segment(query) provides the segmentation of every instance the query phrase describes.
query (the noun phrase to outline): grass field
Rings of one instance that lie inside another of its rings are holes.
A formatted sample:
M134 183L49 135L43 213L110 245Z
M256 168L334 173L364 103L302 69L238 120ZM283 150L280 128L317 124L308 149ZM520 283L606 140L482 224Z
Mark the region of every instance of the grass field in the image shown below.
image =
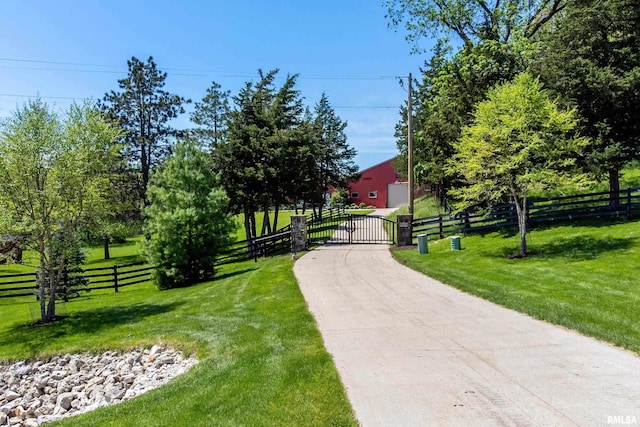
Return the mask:
M36 327L30 327L30 302L10 305L0 301L0 359L16 360L69 352L96 352L108 349L126 350L136 346L148 346L160 342L172 345L188 353L195 353L201 361L195 368L164 386L125 403L61 421L54 425L71 426L121 425L134 426L166 425L179 426L244 425L249 426L348 426L356 423L331 358L325 350L314 320L307 309L292 272L292 262L289 256L229 265L221 269L216 280L186 288L158 292L150 283L124 289L121 293L94 295L67 303L64 311L69 317L57 323Z
M414 201L414 213L413 218L416 219L439 215L439 210L443 215L445 212L443 208L438 209L435 203L434 199L432 195L426 195ZM402 214L408 214L408 209L406 205L394 211L394 212L386 218L396 222L397 215Z
M514 234L494 233L462 237L462 251L450 251L450 239L429 242L429 254L419 255L416 250L394 251L394 256L405 265L464 291L538 318L567 327L640 353L640 283L638 272L640 265L640 221L615 224L568 225L531 231L528 237L529 249L537 255L523 259L507 259L506 255L517 252L519 237Z

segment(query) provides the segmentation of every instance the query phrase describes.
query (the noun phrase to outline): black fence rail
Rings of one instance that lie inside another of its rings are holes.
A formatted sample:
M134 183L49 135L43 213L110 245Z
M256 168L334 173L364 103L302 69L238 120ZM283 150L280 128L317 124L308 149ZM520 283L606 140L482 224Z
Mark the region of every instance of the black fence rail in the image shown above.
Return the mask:
M629 220L640 217L640 189L626 189L613 194L606 192L592 193L559 197L534 199L529 201L527 223L529 228L550 223L593 219L598 218L625 218ZM421 234L436 235L442 238L448 235L471 232L492 231L507 227L513 227L518 225L516 210L514 204L501 204L492 208L489 213L478 211L463 211L454 215L450 214L418 219L413 220L413 238Z
M216 261L216 265L223 265L245 260L252 259L257 260L260 256L265 257L271 254L277 253L290 248L290 240L291 234L290 230L287 227L274 233L253 239L246 240L235 242L223 248L222 249Z
M291 246L291 236L290 223L273 233L253 239L235 242L223 248L216 261L216 265L222 265L249 259L255 259L290 250ZM74 288L73 292L106 289L113 289L116 293L120 288L145 282L151 280L152 267L143 263L133 263L124 265L115 265L110 267L86 268L82 276L90 281L86 287ZM0 298L31 296L37 294L36 277L36 272L0 275ZM319 232L317 227L329 227L326 232L335 229L336 225L330 225L339 218L344 218L348 216L343 208L338 209L330 209L323 211L322 220L313 218L313 213L307 214L307 222ZM67 289L66 284L62 283L59 288Z
M33 296L36 289L36 272L31 273L16 273L0 275L0 298L27 296Z
M151 280L153 267L143 263L133 263L131 264L100 268L86 268L83 276L89 280L89 284L86 290L113 289L116 293L120 288L145 282Z
M217 258L216 265L222 265L250 259L256 260L260 257L265 257L274 254L290 250L291 246L291 225L287 224L270 234L255 238L235 242L223 248ZM343 218L347 216L344 208L333 208L322 211L321 220L319 214L315 219L312 212L306 213L308 229L315 228L316 234L321 233L318 228L328 227L326 234L331 226L332 221L336 221L336 218ZM334 225L332 229L336 229Z
M320 218L312 218L307 220L307 236L308 242L318 244L324 243L332 239L336 231L340 227L344 227L344 224L349 221L351 215L346 213L345 209L337 209L328 211Z
M153 267L140 263L134 263L123 265L115 265L110 267L92 268L85 269L82 276L88 280L88 285L80 287L68 287L64 280L60 283L59 287L61 291L67 290L75 296L78 296L80 292L88 292L92 290L107 289L114 289L114 292L118 292L120 288L149 281ZM37 286L36 279L37 273L26 273L8 274L0 275L0 298L18 297L27 296L37 296ZM63 273L63 278L70 277Z

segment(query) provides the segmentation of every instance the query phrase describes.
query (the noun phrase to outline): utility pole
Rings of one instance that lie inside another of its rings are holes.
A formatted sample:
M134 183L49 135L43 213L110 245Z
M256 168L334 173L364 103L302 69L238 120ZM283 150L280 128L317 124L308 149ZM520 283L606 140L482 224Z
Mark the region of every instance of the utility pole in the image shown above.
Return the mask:
M407 113L407 122L408 164L408 214L413 215L414 211L414 193L413 154L412 118L412 76L409 72L408 81L408 90Z

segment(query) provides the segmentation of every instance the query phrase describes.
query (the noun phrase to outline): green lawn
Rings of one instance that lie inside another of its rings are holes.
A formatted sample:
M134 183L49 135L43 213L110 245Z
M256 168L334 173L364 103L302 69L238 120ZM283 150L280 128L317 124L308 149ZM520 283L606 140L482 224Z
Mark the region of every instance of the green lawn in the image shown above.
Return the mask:
M277 228L279 229L289 225L291 221L290 217L296 214L294 210L283 210L279 211ZM233 236L235 241L242 241L246 239L244 227L244 215L239 213L236 217L236 221L238 228ZM367 215L375 211L372 209L348 209L344 212L359 215ZM264 217L264 212L260 212L256 214L256 228L259 235L262 228ZM269 215L273 222L274 212L270 210ZM305 215L309 216L312 211L307 208ZM329 211L324 209L323 215L328 215ZM299 214L302 215L302 210L299 210Z
M9 305L0 301L0 359L14 360L67 352L89 351L96 352L108 349L124 350L141 345L149 346L159 342L168 343L189 353L196 353L201 361L194 369L164 386L125 403L61 421L55 425L92 426L120 425L137 426L163 425L182 426L242 425L249 426L330 426L357 425L331 358L324 348L321 337L293 276L290 255L255 262L251 261L227 266L221 269L216 280L187 288L158 292L150 283L126 288L122 292L93 295L66 303L65 311L70 317L58 323L36 327L26 326L31 321L30 306L33 302Z
M640 266L640 222L566 226L533 230L528 237L529 249L538 254L525 259L507 259L506 255L518 252L519 236L495 233L462 237L462 251L450 251L450 239L429 242L429 254L419 255L416 249L394 252L394 256L401 262L414 269L467 292L541 319L573 329L640 353L640 282L638 273Z
M413 218L418 219L438 215L439 213L443 214L445 213L444 208L441 207L439 210L436 205L433 196L429 194L418 199L414 200L414 213ZM408 214L408 208L406 205L401 207L388 216L386 218L396 222L397 215L402 214Z

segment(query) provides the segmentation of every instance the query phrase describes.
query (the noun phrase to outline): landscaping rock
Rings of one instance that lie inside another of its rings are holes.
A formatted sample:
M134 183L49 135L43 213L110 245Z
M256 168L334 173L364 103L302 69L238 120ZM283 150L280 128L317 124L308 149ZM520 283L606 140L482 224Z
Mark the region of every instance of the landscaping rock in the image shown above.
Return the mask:
M81 354L75 355L63 355L48 361L21 361L11 365L0 362L0 393L0 426L6 425L32 427L45 423L130 399L165 383L174 377L188 370L198 361L194 358L185 358L177 351L156 345L149 349L136 349L124 355L111 351L98 355Z

